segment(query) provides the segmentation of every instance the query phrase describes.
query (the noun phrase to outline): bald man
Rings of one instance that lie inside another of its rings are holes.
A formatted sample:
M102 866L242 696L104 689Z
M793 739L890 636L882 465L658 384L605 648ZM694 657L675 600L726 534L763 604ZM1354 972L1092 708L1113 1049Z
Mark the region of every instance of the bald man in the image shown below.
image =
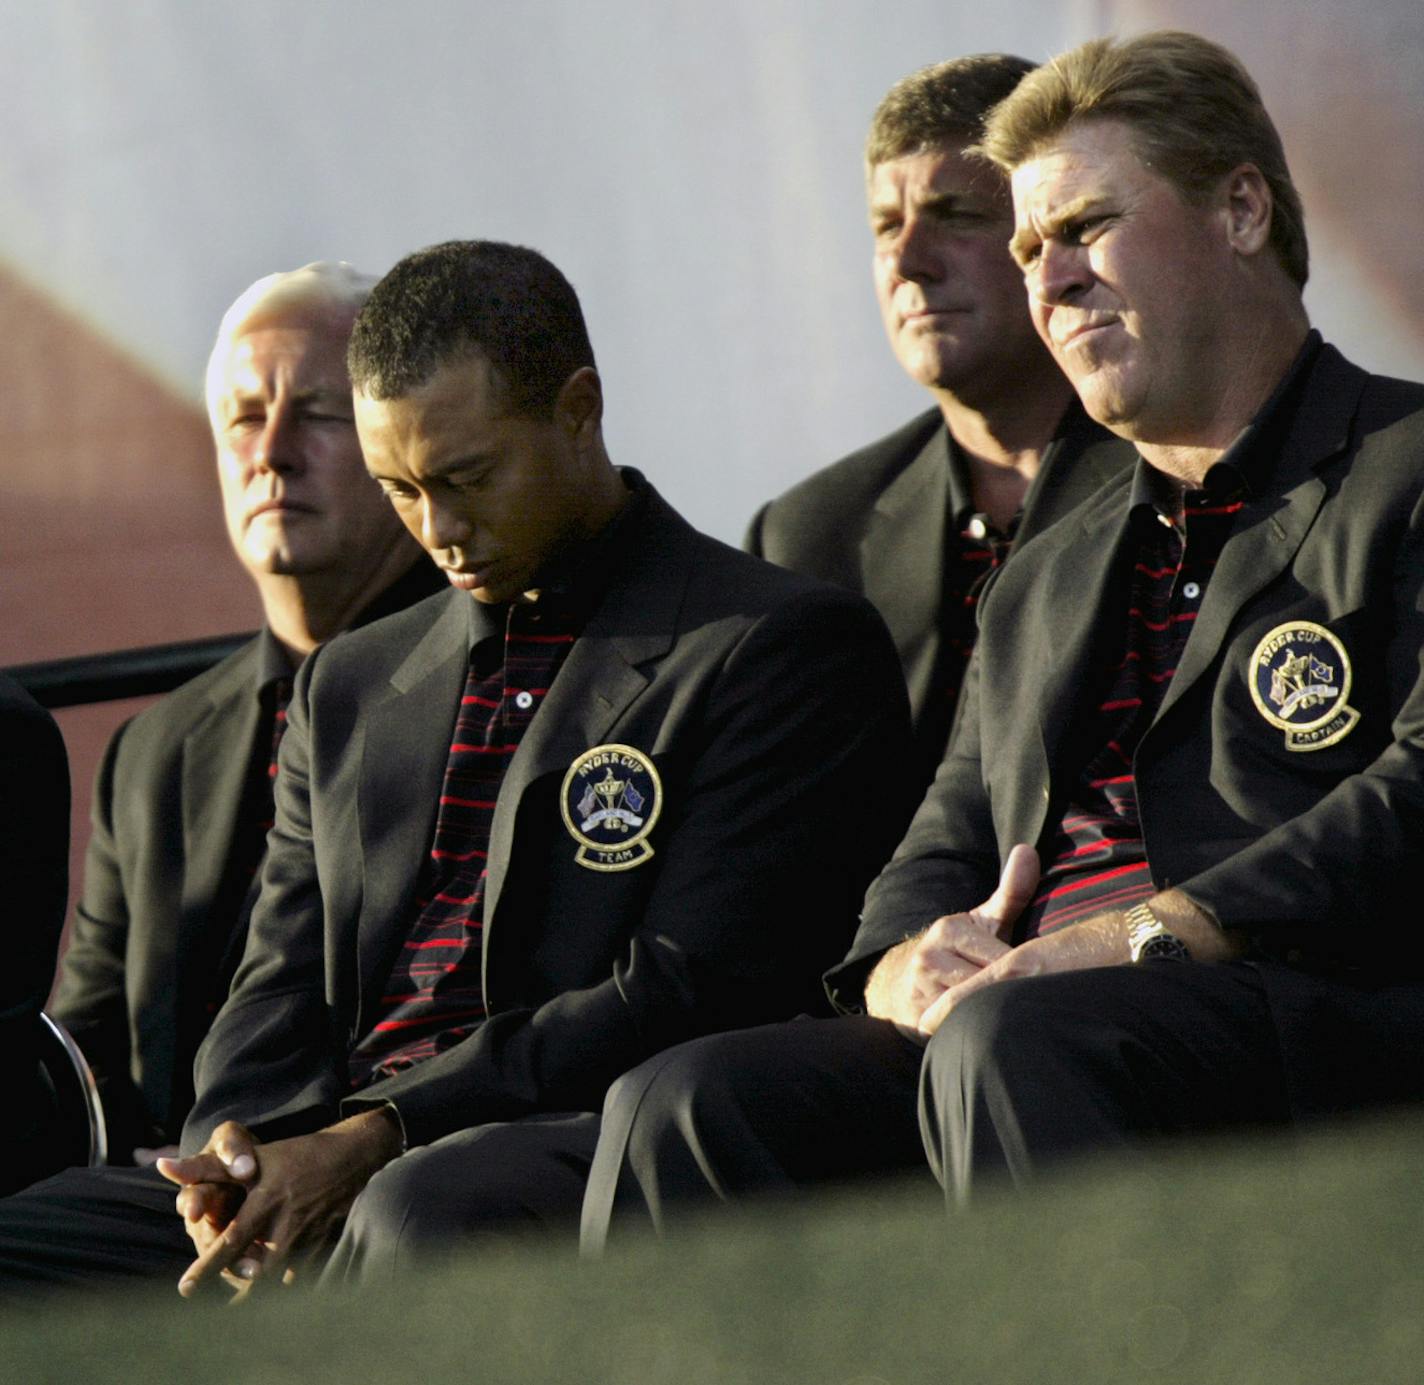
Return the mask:
M293 673L311 651L337 633L402 608L444 586L366 471L354 427L345 353L353 321L375 280L344 264L316 264L259 279L225 313L207 369L205 392L227 529L237 558L257 588L266 621L260 634L238 652L123 725L110 743L97 778L84 885L53 1008L88 1056L100 1082L113 1162L147 1161L176 1140L193 1100L193 1057L228 989L244 941L272 812L272 781Z

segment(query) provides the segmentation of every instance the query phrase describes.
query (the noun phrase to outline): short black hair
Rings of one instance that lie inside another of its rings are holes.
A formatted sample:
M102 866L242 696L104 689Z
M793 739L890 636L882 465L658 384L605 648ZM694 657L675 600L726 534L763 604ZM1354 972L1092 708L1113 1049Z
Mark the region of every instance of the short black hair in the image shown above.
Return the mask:
M578 368L594 366L594 356L577 296L570 282L546 257L531 249L496 241L447 241L402 258L376 285L355 321L348 351L348 367L355 390L376 400L403 397L424 383L445 363L478 356L488 360L507 407L516 415L549 418L561 387Z

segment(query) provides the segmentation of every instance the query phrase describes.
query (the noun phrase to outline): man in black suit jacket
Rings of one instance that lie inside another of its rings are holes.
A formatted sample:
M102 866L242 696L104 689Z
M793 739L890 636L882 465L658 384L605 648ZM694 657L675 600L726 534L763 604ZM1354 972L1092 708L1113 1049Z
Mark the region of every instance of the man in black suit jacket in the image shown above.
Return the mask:
M820 974L847 946L865 886L905 826L909 710L884 622L862 598L760 562L692 531L638 474L613 468L601 441L602 390L574 290L542 256L511 245L455 242L408 257L375 288L351 336L357 422L369 469L456 590L321 647L298 673L277 783L277 814L242 967L197 1059L197 1099L184 1136L189 1155L157 1166L182 1188L175 1218L172 1186L148 1171L58 1179L0 1207L0 1276L59 1279L176 1272L199 1250L180 1283L185 1294L219 1273L263 1277L339 1237L329 1276L379 1275L470 1230L576 1218L605 1088L620 1071L689 1036L785 1016L816 1004Z
M8 1057L7 1130L0 1144L0 1196L26 1184L55 1166L56 1135L53 1091L40 1068L43 1039L40 1016L47 995L62 930L68 886L70 783L65 745L52 716L12 680L0 674L0 875L5 881L7 961L0 979L0 1044Z
M1033 65L1008 55L986 54L941 63L910 74L890 90L873 117L865 152L877 300L894 354L907 375L930 393L936 406L895 431L797 484L757 512L745 537L748 550L773 562L865 594L884 616L899 652L911 702L919 782L929 783L949 741L965 665L974 641L974 594L994 564L1131 464L1132 449L1084 416L1068 382L1032 329L1017 269L1005 248L1013 220L1006 182L989 163L965 156L987 113Z
M222 319L205 381L227 528L238 560L256 584L266 623L256 640L123 725L111 740L97 776L83 888L52 1008L86 1054L100 1086L113 1162L125 1164L176 1144L193 1099L192 1062L240 958L271 810L274 731L296 667L315 647L345 627L364 624L440 589L440 575L399 523L363 465L351 411L344 356L350 327L374 280L342 264L319 264L262 278L240 296Z
M855 947L829 980L839 1006L867 1015L703 1041L662 1056L611 1089L585 1216L590 1244L600 1244L614 1206L642 1207L659 1220L677 1199L748 1192L918 1161L917 1123L934 1171L952 1200L984 1173L1024 1179L1049 1161L1181 1132L1285 1123L1424 1095L1424 948L1413 925L1424 818L1424 387L1366 375L1310 332L1300 297L1308 263L1300 207L1277 136L1250 78L1224 49L1189 34L1088 43L1034 73L989 119L985 147L1013 175L1015 239L1038 327L1094 415L1137 444L1139 464L1006 565L987 591L962 730L899 850L870 891Z

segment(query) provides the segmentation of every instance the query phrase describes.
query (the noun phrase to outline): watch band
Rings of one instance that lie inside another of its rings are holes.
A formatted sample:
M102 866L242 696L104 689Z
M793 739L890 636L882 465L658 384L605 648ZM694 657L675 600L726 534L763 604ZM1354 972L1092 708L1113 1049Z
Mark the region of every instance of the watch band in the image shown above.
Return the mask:
M1131 962L1135 964L1154 958L1165 958L1171 960L1190 960L1191 954L1185 943L1168 929L1146 903L1138 903L1124 912L1129 928L1128 940Z

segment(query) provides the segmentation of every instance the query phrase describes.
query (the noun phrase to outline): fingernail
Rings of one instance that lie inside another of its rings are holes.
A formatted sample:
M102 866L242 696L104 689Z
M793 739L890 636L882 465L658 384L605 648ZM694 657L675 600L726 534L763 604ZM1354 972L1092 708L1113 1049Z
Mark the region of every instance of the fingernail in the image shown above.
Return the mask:
M179 1281L178 1290L179 1294L186 1298L191 1296L196 1286L192 1279L184 1279Z
M249 1154L243 1153L232 1159L228 1164L229 1171L239 1179L250 1177L254 1173L256 1168L255 1159Z
M233 1272L239 1277L246 1280L250 1280L256 1277L258 1267L255 1261L250 1259L241 1259L233 1266Z

